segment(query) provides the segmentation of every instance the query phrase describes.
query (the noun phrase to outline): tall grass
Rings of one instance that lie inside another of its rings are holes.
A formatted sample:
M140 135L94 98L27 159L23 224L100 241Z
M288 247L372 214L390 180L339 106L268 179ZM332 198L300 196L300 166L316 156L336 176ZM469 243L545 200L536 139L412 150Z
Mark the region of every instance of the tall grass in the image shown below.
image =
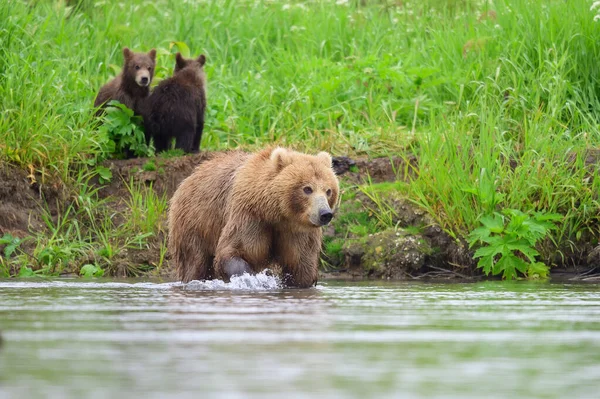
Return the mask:
M83 2L76 10L54 1L0 3L0 158L44 169L64 177L99 151L99 134L90 110L98 88L121 69L123 45L138 51L159 48L157 81L172 73L172 41L184 41L194 54L207 54L208 98L207 122L202 147L208 150L239 146L250 148L276 142L312 150L323 149L338 154L394 155L409 150L419 155L419 176L405 187L409 196L432 215L449 232L458 237L475 228L480 215L501 207L559 212L567 216L556 238L566 243L586 235L597 241L600 184L597 173L584 169L585 150L600 146L600 68L600 23L595 23L590 0L553 1L503 0L485 2L450 0L406 1L245 1L237 0Z

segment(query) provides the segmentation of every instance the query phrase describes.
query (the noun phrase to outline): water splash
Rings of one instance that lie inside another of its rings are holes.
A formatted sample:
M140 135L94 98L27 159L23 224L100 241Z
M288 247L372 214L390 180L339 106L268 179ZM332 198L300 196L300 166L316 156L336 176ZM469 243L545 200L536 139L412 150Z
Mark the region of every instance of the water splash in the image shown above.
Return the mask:
M251 290L255 291L264 290L274 290L282 288L281 278L274 276L270 271L266 270L255 275L253 275L246 273L240 276L233 276L228 284L222 280L209 280L201 281L195 280L183 285L183 290Z

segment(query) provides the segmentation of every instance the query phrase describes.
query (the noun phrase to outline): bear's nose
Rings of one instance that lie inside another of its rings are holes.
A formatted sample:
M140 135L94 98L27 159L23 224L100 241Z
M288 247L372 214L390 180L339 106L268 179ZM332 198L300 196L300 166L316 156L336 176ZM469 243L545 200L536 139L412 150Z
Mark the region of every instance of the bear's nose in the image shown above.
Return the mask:
M148 82L148 78L146 77L142 77L141 79L141 83L143 84L147 84Z
M325 225L329 223L332 220L333 214L331 211L327 210L321 210L319 213L319 220L321 225Z

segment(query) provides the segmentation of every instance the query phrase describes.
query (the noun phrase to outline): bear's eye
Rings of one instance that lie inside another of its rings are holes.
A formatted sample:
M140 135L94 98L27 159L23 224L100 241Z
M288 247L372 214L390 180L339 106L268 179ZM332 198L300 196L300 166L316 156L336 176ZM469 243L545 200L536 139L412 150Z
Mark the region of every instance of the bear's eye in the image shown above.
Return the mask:
M148 67L148 70L151 71L152 69L152 67Z
M136 70L139 70L140 68L139 64L138 66L137 64L135 67Z
M304 193L308 195L312 194L313 191L311 187L307 186L303 188Z
M332 194L332 190L330 189L329 188L326 192L327 197L330 197Z

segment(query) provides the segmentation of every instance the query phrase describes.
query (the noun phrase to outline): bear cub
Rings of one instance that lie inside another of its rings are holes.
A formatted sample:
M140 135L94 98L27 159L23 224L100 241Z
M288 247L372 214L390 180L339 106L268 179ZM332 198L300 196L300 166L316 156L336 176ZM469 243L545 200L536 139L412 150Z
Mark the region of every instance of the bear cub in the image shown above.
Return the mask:
M322 243L322 227L331 221L339 194L339 182L332 168L332 158L328 153L322 152L314 156L282 148L270 148L254 154L236 151L221 154L199 165L193 173L181 183L170 201L168 216L168 249L176 267L179 279L184 281L218 278L228 281L232 276L247 273L258 273L274 263L281 268L283 281L287 286L309 287L317 283L319 259Z
M124 64L122 71L119 75L100 88L94 103L94 107L103 106L111 100L117 100L132 110L137 114L141 114L140 110L141 104L148 96L150 92L150 87L154 74L156 54L156 50L154 49L147 53L134 53L128 47L123 48ZM97 115L101 114L103 110L99 109Z
M202 54L196 59L184 59L181 54L176 53L176 64L173 76L160 82L145 102L142 112L144 119L144 126L147 139L152 138L157 152L169 149L171 142L175 138L175 148L181 149L187 153L198 152L200 145L203 130L206 104L206 95L205 90L206 80L203 67L207 58Z

